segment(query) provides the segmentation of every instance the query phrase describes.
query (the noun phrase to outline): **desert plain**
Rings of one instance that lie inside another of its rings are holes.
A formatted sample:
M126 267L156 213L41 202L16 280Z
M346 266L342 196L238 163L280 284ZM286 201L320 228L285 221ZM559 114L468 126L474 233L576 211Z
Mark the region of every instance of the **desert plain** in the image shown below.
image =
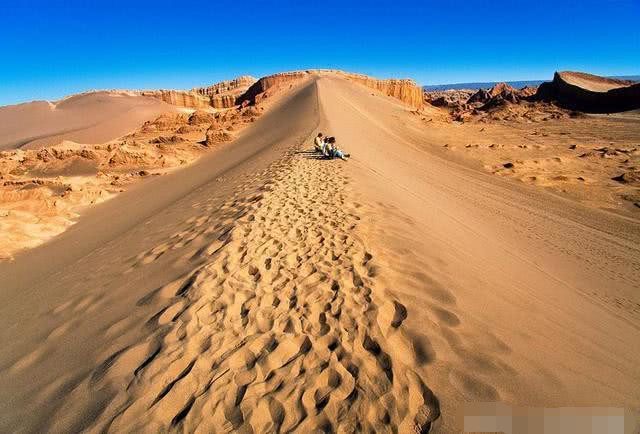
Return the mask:
M514 89L502 84L486 90L427 93L409 80L384 80L338 71L309 69L259 78L245 77L189 91L92 91L54 102L37 102L0 108L0 432L462 432L465 403L498 402L519 407L593 407L640 408L640 126L638 84L577 73L562 72L538 89ZM351 157L346 161L322 158L311 145L318 132L333 136Z

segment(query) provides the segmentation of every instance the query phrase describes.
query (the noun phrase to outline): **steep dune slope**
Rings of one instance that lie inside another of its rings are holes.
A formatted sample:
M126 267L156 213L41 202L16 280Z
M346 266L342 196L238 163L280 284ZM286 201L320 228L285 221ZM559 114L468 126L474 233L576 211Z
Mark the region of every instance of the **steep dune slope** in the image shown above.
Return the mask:
M4 287L0 295L0 431L209 431L329 430L338 431L461 432L463 403L470 401L499 401L522 406L640 406L638 353L628 345L640 338L637 286L640 282L640 227L636 221L586 208L440 158L425 140L411 108L336 74L324 74L289 90L287 96L239 136L230 153L209 155L185 170L151 180L95 208L65 234L0 266ZM305 150L318 130L333 135L354 157L348 162L323 160Z
M0 430L37 432L55 424L63 430L91 425L101 410L113 397L112 390L125 386L124 377L93 387L104 369L100 364L122 348L152 342L162 325L144 326L169 300L164 296L156 298L158 287L188 275L208 260L204 247L219 239L225 239L237 218L246 213L263 184L270 179L266 170L286 150L295 147L315 126L316 97L314 88L307 86L285 99L268 114L262 117L234 143L234 153L212 153L179 173L152 179L92 209L79 223L51 242L18 256L14 262L0 264L0 278L3 282L0 335L0 341L6 344L0 362L0 403ZM133 373L137 366L135 358L125 363L124 373ZM157 247L179 240L183 240L171 249ZM88 381L89 390L82 389L84 381ZM16 326L21 332L15 336Z
M443 145L427 141L402 107L384 104L342 80L329 78L319 81L320 102L327 119L320 126L333 134L354 157L347 166L360 190L366 222L371 222L369 236L380 249L371 253L382 259L389 278L388 293L407 307L406 333L413 337L411 348L428 348L429 357L422 361L422 374L431 380L429 384L441 403L445 431L458 432L463 402L499 400L521 406L639 406L640 395L633 385L640 381L640 371L633 361L638 355L629 351L629 344L640 339L640 298L636 290L640 283L640 226L637 222L577 205L532 188L495 179L439 157L435 151Z
M116 431L177 429L184 430L297 429L304 433L314 429L400 429L401 433L427 430L439 415L437 400L411 366L412 361L392 352L407 309L386 299L375 287L377 261L358 234L359 212L345 184L349 175L336 173L335 168L296 151L311 137L319 119L316 86L312 81L258 121L235 145L239 165L221 171L219 159L210 159L173 176L167 176L109 202L60 238L17 259L11 268L0 269L10 283L2 312L7 332L18 322L22 333L10 343L0 364L4 406L0 411L3 429L74 431L85 428ZM145 199L125 215L112 215L144 195ZM74 256L52 255L55 250L66 250L72 243ZM24 320L35 315L44 319L30 324ZM4 309L15 303L28 309ZM38 264L39 257L58 260ZM94 239L82 236L91 230Z

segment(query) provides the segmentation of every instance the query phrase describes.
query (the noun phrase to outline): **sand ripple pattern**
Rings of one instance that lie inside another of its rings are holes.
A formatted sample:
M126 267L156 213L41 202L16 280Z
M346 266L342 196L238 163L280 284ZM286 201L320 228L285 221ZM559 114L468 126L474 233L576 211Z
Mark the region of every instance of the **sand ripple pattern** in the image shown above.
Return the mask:
M92 428L99 431L270 432L427 432L439 414L438 402L420 377L404 364L386 338L401 328L408 310L399 303L386 300L377 292L375 259L358 236L359 215L348 199L350 189L343 163L305 158L304 153L285 156L273 179L263 187L253 206L229 231L200 252L208 261L188 276L161 289L170 296L168 304L148 321L149 341L118 351L92 373L91 386L114 395Z

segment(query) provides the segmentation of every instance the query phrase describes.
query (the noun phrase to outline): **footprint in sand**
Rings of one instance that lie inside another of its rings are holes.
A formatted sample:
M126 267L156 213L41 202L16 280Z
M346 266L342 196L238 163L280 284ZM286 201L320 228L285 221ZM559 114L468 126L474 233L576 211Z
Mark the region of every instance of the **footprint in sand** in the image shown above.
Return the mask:
M96 419L94 428L115 431L137 431L143 429L193 431L324 431L427 432L439 414L437 401L423 380L408 367L430 351L402 329L411 310L396 300L388 301L374 289L380 271L365 244L356 235L360 219L357 206L344 206L351 200L343 190L345 179L340 167L329 172L325 161L294 158L291 154L275 166L276 177L262 192L243 201L240 197L229 203L229 215L243 206L243 217L229 219L225 233L195 253L204 262L193 273L150 293L137 303L144 305L157 298L167 300L167 304L147 321L148 342L116 352L91 374L89 387L114 390L114 395ZM178 243L184 243L212 223L204 215L187 221L192 230L178 233L170 241L153 248L136 259L142 262L155 260ZM488 391L454 375L452 381L464 391L477 389L489 396ZM442 309L436 312L444 322L455 323L455 315ZM324 224L318 224L318 215L308 211L321 202ZM448 293L434 295L449 303L455 302Z

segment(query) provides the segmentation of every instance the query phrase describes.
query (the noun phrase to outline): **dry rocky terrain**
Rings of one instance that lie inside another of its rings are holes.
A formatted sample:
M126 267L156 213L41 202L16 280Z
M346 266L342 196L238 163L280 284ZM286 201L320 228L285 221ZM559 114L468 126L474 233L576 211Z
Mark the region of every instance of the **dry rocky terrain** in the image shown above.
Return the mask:
M525 183L543 187L588 204L637 216L640 209L640 111L608 114L590 114L566 108L562 102L540 98L536 88L514 89L503 82L490 89L425 92L425 100L432 106L430 110L421 114L421 119L426 122L434 141L456 158L480 162L485 169L496 175L515 178Z
M205 152L232 140L239 130L262 114L263 107L252 106L235 108L215 113L199 110L190 113L164 114L152 121L147 121L137 131L101 145L88 145L65 141L58 145L41 149L25 150L19 149L0 152L0 258L10 258L14 251L39 244L44 239L58 234L71 224L82 208L108 199L133 182L146 177L159 175L192 162Z

